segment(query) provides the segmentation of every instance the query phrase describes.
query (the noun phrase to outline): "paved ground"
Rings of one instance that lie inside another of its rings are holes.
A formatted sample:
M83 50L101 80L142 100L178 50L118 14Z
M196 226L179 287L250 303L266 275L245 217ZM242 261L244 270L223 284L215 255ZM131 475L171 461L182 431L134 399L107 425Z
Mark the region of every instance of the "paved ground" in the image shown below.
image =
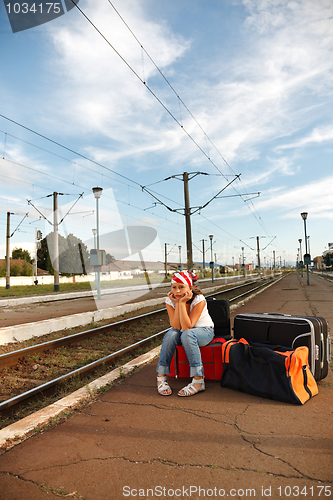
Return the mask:
M179 380L171 382L174 392L170 397L159 396L155 388L156 359L96 398L93 403L75 412L67 421L44 430L0 456L0 499L5 500L35 500L65 496L72 498L90 500L116 500L126 498L219 498L228 496L234 498L322 498L332 496L332 410L333 378L331 369L328 377L319 383L319 395L301 407L268 400L221 388L218 383L208 382L206 391L190 398L178 398L176 393L185 383ZM257 296L235 312L276 312L324 316L333 325L333 284L311 276L309 286L294 273L270 287L267 291Z

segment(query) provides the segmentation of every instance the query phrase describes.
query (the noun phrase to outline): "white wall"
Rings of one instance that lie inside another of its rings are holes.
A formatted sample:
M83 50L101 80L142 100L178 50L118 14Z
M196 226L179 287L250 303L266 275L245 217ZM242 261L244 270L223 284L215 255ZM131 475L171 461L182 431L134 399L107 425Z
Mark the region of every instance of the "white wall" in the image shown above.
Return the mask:
M34 285L35 276L11 276L10 279L10 286ZM95 280L95 272L85 276L64 277L60 276L59 279L59 283L87 282ZM101 281L110 281L120 279L133 279L133 275L127 275L123 276L117 271L104 274L101 273ZM54 284L54 276L38 276L38 284ZM0 287L6 287L6 278L0 278Z

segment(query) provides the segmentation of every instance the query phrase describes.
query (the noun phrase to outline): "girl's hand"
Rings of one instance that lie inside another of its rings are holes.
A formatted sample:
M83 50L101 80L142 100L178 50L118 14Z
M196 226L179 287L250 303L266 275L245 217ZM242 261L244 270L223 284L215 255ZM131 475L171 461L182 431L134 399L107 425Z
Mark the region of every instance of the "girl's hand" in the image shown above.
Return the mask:
M187 291L183 297L178 301L182 302L186 302L185 303L192 298L193 294L194 293L190 290L188 291Z
M168 298L174 302L177 302L177 300L174 296L172 291L171 291L167 293Z

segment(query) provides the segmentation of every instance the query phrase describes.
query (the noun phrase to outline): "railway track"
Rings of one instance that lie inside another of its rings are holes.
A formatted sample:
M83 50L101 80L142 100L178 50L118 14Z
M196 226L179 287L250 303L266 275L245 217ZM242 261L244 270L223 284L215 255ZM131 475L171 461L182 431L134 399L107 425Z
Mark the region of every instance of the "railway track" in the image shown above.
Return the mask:
M130 357L134 357L138 354L138 350L147 350L159 344L169 325L166 309L162 308L155 311L103 326L0 355L0 372L2 372L0 412L1 416L11 415L15 420L15 412L19 411L27 402L51 391L59 393L58 387L70 379L81 378L81 386L98 370L102 369L106 372L109 367L124 363ZM228 288L205 296L228 299L231 304L236 303L272 284L280 278L259 280ZM106 355L101 356L101 352Z

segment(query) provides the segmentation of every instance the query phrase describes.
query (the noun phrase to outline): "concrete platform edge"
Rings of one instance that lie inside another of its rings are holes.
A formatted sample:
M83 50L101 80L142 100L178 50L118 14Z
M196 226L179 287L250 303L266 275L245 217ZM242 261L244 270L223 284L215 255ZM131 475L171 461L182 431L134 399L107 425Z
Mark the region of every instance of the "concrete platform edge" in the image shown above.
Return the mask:
M119 306L88 312L54 318L47 320L38 321L33 323L27 323L1 328L0 329L0 345L4 345L22 341L59 331L86 325L91 323L113 318L129 312L135 311L143 308L165 303L165 297L156 299L152 299L135 303ZM242 301L242 304L249 300L253 297L281 279L280 277L277 281L268 285L261 290L251 295ZM211 288L204 291L208 294L215 291L215 288Z
M126 304L122 306L115 306L111 308L102 309L95 311L88 312L54 318L47 320L38 321L33 323L28 323L2 328L0 330L0 345L26 340L58 331L87 325L91 323L100 321L106 319L110 319L121 315L130 312L146 307L162 304L165 299L162 298L158 299L153 299L145 301L141 301L133 304Z

